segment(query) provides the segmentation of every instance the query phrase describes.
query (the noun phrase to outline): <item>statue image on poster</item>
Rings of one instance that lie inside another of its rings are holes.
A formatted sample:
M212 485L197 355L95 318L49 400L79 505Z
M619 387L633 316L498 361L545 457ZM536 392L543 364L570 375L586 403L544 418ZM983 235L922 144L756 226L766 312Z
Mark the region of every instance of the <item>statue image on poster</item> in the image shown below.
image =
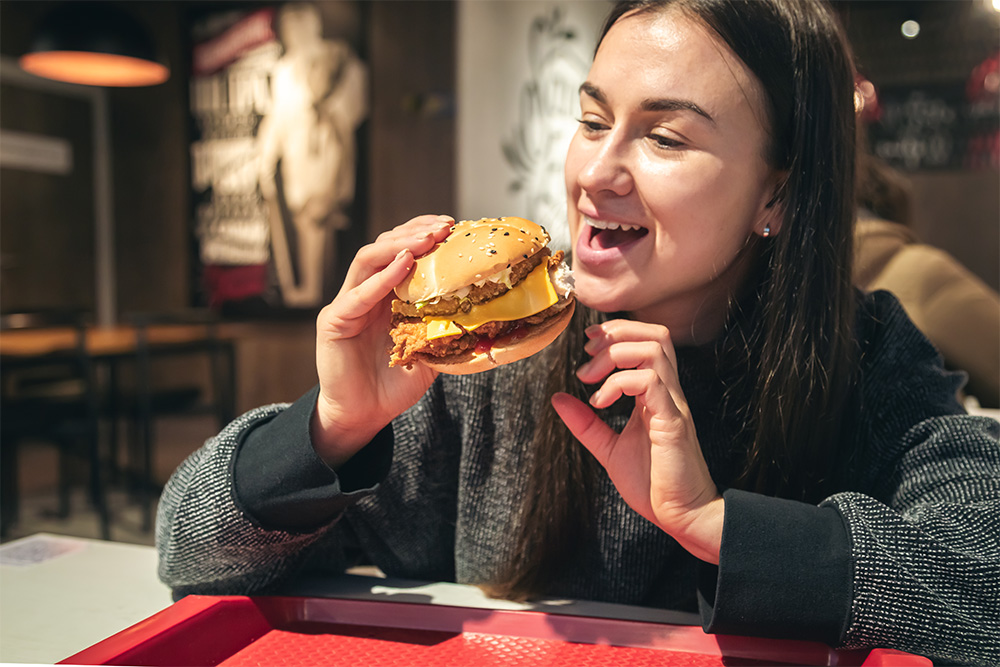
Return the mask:
M281 6L277 18L278 35L284 51L275 64L271 78L271 102L268 113L262 118L256 137L259 169L259 188L268 210L272 259L284 307L311 308L323 305L325 277L335 256L335 231L349 226L348 208L355 194L355 131L367 114L367 71L345 41L324 39L321 15L313 4L298 3Z

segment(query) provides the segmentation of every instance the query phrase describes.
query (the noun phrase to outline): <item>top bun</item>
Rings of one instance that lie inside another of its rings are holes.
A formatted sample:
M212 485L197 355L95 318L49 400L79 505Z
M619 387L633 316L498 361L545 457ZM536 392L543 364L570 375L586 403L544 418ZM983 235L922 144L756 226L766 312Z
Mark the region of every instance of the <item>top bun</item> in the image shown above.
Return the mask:
M394 289L401 300L411 303L443 296L469 286L533 256L548 244L549 236L545 229L534 222L518 217L502 217L458 222L448 237L429 252L416 260L407 279Z

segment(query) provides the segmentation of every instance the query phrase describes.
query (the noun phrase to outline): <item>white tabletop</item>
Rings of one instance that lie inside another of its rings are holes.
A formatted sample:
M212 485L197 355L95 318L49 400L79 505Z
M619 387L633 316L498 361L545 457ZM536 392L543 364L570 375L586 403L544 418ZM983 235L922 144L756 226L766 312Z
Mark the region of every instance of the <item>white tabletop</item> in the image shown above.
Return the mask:
M53 664L142 620L170 605L172 601L169 589L156 576L157 560L155 550L151 547L41 534L6 543L0 549L0 663Z

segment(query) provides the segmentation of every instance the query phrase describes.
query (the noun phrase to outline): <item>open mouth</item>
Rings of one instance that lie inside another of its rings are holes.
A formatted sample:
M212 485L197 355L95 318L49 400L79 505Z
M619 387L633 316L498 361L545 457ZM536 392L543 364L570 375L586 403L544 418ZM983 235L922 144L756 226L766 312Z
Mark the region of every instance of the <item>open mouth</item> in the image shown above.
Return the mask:
M589 232L589 246L596 250L605 250L622 247L638 240L648 234L648 230L638 226L584 218Z

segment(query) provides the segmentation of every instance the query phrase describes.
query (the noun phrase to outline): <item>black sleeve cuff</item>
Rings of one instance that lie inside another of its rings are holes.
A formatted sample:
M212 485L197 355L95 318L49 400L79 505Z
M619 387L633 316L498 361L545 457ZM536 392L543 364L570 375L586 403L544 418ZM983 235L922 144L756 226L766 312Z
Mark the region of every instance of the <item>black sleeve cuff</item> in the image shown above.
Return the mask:
M850 539L840 513L834 507L823 507L736 490L724 492L725 514L719 567L705 565L699 584L699 598L705 632L820 641L835 646L840 644L850 618L853 573Z
M391 424L382 430L373 441L335 472L316 453L312 445L309 428L319 389L316 387L270 420L257 422L241 434L240 441L233 463L233 492L235 502L244 512L265 529L295 532L311 532L337 519L346 508L374 491L387 474L391 464L393 441Z

